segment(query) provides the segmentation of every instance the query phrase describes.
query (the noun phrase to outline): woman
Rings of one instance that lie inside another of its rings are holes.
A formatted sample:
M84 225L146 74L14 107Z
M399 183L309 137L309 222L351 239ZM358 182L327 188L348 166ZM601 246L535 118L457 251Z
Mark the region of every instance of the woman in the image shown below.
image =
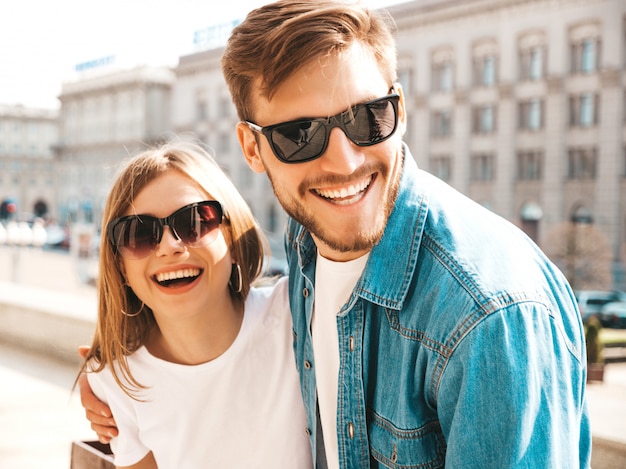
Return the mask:
M304 413L293 356L291 326L285 278L274 286L250 287L262 271L266 242L245 202L225 174L202 149L191 144L168 144L133 157L123 168L111 190L104 211L100 260L98 323L94 340L83 368L96 395L111 407L120 434L110 442L117 467L145 468L226 467L235 468L312 467Z

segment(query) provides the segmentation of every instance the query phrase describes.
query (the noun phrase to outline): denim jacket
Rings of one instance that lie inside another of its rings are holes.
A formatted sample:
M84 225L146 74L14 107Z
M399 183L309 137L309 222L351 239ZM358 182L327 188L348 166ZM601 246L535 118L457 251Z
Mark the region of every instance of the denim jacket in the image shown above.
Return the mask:
M340 353L337 422L340 467L344 469L370 468L584 468L590 465L591 435L585 394L586 360L582 325L573 294L562 274L519 229L420 169L405 146L405 159L398 197L381 240L372 250L363 273L337 318ZM295 355L310 428L312 451L316 455L316 377L310 329L314 295L316 247L308 231L290 218L285 241L290 268L290 300L293 317Z

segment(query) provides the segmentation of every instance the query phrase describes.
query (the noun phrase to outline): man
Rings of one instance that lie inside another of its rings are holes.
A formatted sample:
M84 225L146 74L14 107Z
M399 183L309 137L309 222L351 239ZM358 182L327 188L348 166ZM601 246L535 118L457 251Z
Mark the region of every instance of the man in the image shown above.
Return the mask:
M280 1L254 11L232 32L221 65L240 118L236 133L251 169L266 173L281 204L290 216L285 242L290 269L290 298L294 328L294 349L317 467L327 464L329 468L398 467L562 468L590 466L591 438L585 392L585 356L582 326L573 295L563 276L521 231L421 170L401 138L408 124L402 87L396 83L396 51L391 32L383 18L357 4L325 1Z

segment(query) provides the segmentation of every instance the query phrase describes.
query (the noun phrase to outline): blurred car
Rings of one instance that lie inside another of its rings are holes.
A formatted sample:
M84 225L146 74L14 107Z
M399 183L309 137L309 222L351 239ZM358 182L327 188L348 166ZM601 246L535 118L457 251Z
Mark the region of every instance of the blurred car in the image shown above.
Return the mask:
M46 242L45 247L52 249L59 249L67 251L70 249L70 231L67 227L54 224L46 227Z
M575 294L579 309L583 322L587 322L590 317L595 316L601 320L600 315L602 309L606 304L614 302L626 302L626 293L618 291L583 290L577 290Z
M619 301L615 302L606 303L602 309L599 316L600 321L604 327L619 328L626 328L626 301Z

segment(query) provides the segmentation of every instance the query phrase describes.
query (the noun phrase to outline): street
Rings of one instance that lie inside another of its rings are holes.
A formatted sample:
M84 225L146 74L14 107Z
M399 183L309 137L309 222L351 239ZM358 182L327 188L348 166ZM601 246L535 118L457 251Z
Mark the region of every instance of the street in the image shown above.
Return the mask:
M76 366L54 360L0 343L0 381L4 384L0 388L0 465L3 469L70 469L70 449L72 440L95 439L93 434L85 417L77 392L72 394L71 390L77 371Z
M70 447L73 440L94 440L95 436L85 418L78 394L70 392L77 371L76 366L54 360L0 343L0 379L4 386L0 387L0 427L2 434L0 441L0 467L10 469L68 469L70 461ZM605 382L589 384L587 389L594 437L626 443L626 373L626 363L612 363L607 366ZM594 469L612 468L618 466L596 465Z
M86 261L78 259L67 251L47 250L32 248L18 248L4 245L0 245L0 282L14 282L39 287L49 288L58 291L75 293L81 295L95 295L95 288L82 281L80 277L88 277L90 272L94 271L96 259L91 259Z
M0 382L4 383L0 390L0 467L4 469L69 469L71 441L76 440L93 440L95 436L86 420L76 392L72 394L71 390L77 371L77 365L32 352L0 342ZM626 361L607 363L603 382L587 384L587 393L594 437L626 445ZM66 253L25 250L19 256L19 280L21 284L49 288L53 290L73 293L80 296L96 296L94 287L80 282L80 266L76 264L76 260ZM10 252L7 247L0 247L0 282L7 282L13 275ZM604 460L600 463L594 462L594 469L611 469L625 466L607 464Z

